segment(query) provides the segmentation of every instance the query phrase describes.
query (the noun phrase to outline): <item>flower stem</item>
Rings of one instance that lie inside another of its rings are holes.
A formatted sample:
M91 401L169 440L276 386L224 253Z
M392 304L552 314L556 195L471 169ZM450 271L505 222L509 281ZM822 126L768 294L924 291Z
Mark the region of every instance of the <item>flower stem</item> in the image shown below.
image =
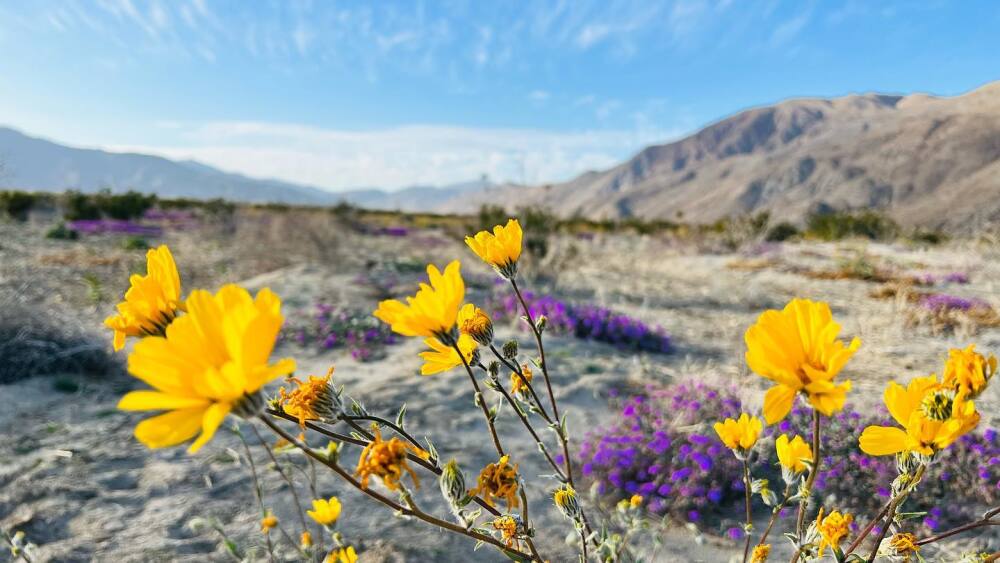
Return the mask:
M821 462L820 439L820 414L814 407L813 412L813 425L812 446L814 462L805 485L805 495L800 501L799 510L797 515L796 530L796 534L800 543L803 539L805 531L805 518L811 496L814 483L818 474ZM800 556L802 550L797 550L791 559L791 563L796 563Z
M987 526L995 526L1000 525L1000 521L992 520L996 515L1000 513L1000 507L995 507L986 513L982 519L962 525L933 536L915 542L915 545L920 546L928 544L945 539L952 536L977 528Z
M258 477L254 460L249 446L240 430L236 426L235 432L243 444L250 469L255 494L261 514L261 518L266 517L266 509L263 500L262 488ZM264 532L266 543L269 561L273 563L274 559L273 545L269 534Z
M304 516L304 509L297 491L294 482L281 466L278 460L254 424L249 424L258 440L264 448L275 467L275 469L287 484L290 490L297 509L296 511L303 531L310 531Z
M548 424L553 424L553 421L544 408L539 397L530 381L525 378L521 369L516 364L509 361L491 344L490 348L493 353L511 372L516 374L526 388L528 388L535 402L539 409L539 413Z
M758 545L764 544L781 511L787 504L793 489L792 485L788 484L786 487L783 499L779 505L772 510L772 514L766 527L761 537L758 542Z
M475 392L475 402L479 405L486 420L494 445L499 457L503 457L505 454L495 427L495 423L489 412L477 380L469 364L454 338L449 338L449 343L457 353L463 364L469 377Z
M487 543L501 550L501 552L516 551L516 554L527 559L541 563L542 559L534 557L528 554L508 548L505 544L491 536L483 534L435 517L422 511L414 505L408 506L401 505L369 487L364 487L349 473L337 463L326 458L304 444L287 432L262 413L259 418L273 431L308 455L332 470L356 489L377 501L402 514L412 516L437 527Z
M751 485L751 480L749 466L749 460L744 457L743 462L745 493L745 502L746 517L745 536L745 544L743 558L743 563L746 563L748 558L751 539L752 516L751 507L752 494Z

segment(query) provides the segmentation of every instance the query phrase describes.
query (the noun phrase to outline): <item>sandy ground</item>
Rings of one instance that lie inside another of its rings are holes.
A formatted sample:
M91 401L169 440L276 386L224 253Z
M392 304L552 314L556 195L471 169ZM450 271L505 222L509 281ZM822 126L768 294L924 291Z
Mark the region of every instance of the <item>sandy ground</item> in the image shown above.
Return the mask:
M546 273L560 297L603 304L664 326L678 346L673 355L632 355L605 345L551 337L548 346L557 396L576 435L614 420L606 399L609 390L688 377L741 384L749 405L760 405L766 383L746 372L741 335L760 312L799 296L829 301L846 334L860 336L864 344L845 372L855 383L852 401L875 405L886 381L936 371L948 348L976 341L982 350L1000 351L1000 330L934 336L922 329L905 328L902 303L868 297L875 284L856 280L816 280L795 272L798 268L829 269L862 247L858 243L785 245L761 254L701 254L689 246L653 237L609 236L586 240L558 240ZM42 561L226 561L226 556L212 532L195 533L186 525L193 517L216 517L242 546L261 542L255 503L246 467L238 461L239 440L226 430L198 455L189 456L180 448L150 452L135 442L130 432L141 416L114 410L115 401L134 384L126 377L74 377L80 389L72 394L54 391L55 374L0 386L0 527L23 530L39 546ZM469 474L494 458L466 376L457 371L433 377L418 376L420 342L412 341L389 348L387 358L360 364L341 352L317 353L286 345L277 355L295 355L302 374L321 374L336 363L336 380L373 412L391 417L405 401L408 424L415 434L432 436L443 458L456 457ZM10 225L0 225L0 290L41 306L73 307L96 330L126 284L125 272L142 262L142 254L117 250L112 242L62 243L25 235ZM319 494L340 496L345 503L341 531L374 561L501 561L486 549L472 553L470 540L400 519L321 474ZM374 307L372 291L352 281L363 261L400 253L400 240L360 237L341 242L352 251L335 263L310 260L251 276L231 269L195 276L208 286L237 278L250 288L271 287L292 307L305 306L321 296L328 302ZM967 272L973 283L944 290L1000 305L997 249L969 244L954 244L930 250L870 243L862 248L876 260L902 271ZM696 540L688 530L673 528L663 531L663 546L649 557L655 561L729 561L742 547L715 537L712 529ZM553 561L572 561L572 550L563 542L564 521L543 498L551 483L533 478L529 489L542 552ZM509 411L498 422L502 436L526 476L546 474L536 450ZM457 255L469 277L487 279L491 273L456 242L404 249L408 255L442 264ZM288 526L296 524L279 479L272 473L265 493ZM168 239L181 266L197 251L197 236L188 232ZM87 271L106 281L105 298L90 301L78 278ZM997 392L981 404L985 424L998 425ZM428 478L417 499L422 505L436 506L437 486ZM531 346L524 334L501 325L499 337L518 336L525 351ZM263 449L254 446L255 457L267 473Z

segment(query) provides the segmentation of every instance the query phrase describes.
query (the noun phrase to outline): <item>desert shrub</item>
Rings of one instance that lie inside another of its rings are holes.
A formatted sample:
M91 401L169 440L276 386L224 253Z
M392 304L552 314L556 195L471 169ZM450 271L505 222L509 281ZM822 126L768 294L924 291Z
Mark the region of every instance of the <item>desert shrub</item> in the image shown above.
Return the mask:
M8 383L38 375L65 373L100 375L118 374L122 366L110 355L111 347L107 342L94 338L82 328L72 315L55 310L39 311L37 307L31 307L9 297L0 304L0 383Z
M363 362L376 360L384 356L384 347L400 342L388 326L374 318L369 311L340 309L324 303L317 303L312 310L297 311L290 315L282 332L282 338L287 341L291 341L303 347L310 347L320 350L347 349L353 358Z
M155 194L145 194L131 190L121 194L114 194L107 190L103 190L93 196L94 203L100 211L102 215L113 219L124 220L134 220L142 217L144 213L155 205L157 199Z
M67 221L88 220L95 220L100 219L101 213L99 208L90 196L77 191L70 190L64 193L62 200L64 210L63 216Z
M910 235L910 239L915 243L929 245L940 245L948 240L947 234L939 230L917 229Z
M669 353L672 348L669 335L660 326L652 327L641 320L619 313L607 308L589 304L569 304L548 295L538 296L531 292L524 292L524 297L533 318L546 317L547 330L560 334L573 336L577 338L608 343L622 349L663 353ZM520 303L514 295L507 295L494 301L491 307L496 318L510 320L518 318Z
M22 221L27 219L28 213L35 204L37 200L37 196L31 193L19 191L5 191L0 193L0 214L5 214L14 219Z
M740 478L742 466L713 432L711 422L737 417L743 408L736 389L691 382L681 382L663 387L649 387L641 393L621 402L619 420L605 428L596 429L587 435L578 455L582 470L607 500L616 501L637 493L648 499L647 507L656 514L693 522L733 513L742 503L744 486ZM911 499L910 511L929 511L921 523L927 533L973 518L981 507L1000 501L1000 440L996 431L988 429L968 434L940 454L935 470ZM888 501L889 486L898 473L893 456L871 457L859 450L858 437L867 425L894 425L883 407L872 413L861 413L848 408L824 420L821 449L823 458L815 487L828 502L854 514L874 514ZM780 473L775 467L773 440L779 433L797 434L810 439L811 410L796 405L790 417L775 426L765 428L761 440L768 443L757 449L752 469L754 477L766 478L778 492L783 487ZM937 500L950 499L944 509L933 508Z
M46 238L58 240L75 240L79 237L77 231L67 228L66 223L59 223L57 226L53 227L46 232Z
M865 210L858 212L845 211L841 212L816 212L809 215L807 219L805 233L809 236L823 240L829 241L855 237L867 238L873 240L888 240L898 235L899 227L892 219L878 212Z
M122 240L121 246L123 250L131 251L136 250L141 250L143 251L149 249L149 245L147 240L140 236L129 236Z
M799 229L795 225L788 222L780 222L768 229L764 237L767 242L780 242L788 240L799 235L800 233Z

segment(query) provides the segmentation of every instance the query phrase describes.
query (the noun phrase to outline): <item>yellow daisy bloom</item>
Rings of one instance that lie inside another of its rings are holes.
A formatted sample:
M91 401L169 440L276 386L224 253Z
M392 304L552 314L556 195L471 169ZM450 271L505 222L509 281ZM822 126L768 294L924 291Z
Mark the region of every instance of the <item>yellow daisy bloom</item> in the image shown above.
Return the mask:
M813 454L810 445L803 440L801 436L796 436L790 440L787 435L783 434L776 439L775 445L777 456L782 467L796 473L800 473L806 470L807 466L807 462L813 461Z
M850 532L850 526L853 521L853 516L849 514L842 514L838 511L834 511L823 517L823 508L820 509L816 522L817 529L821 537L821 541L818 547L818 554L821 558L826 547L830 547L835 550L839 550L839 546L841 542Z
M324 563L357 563L358 559L358 556L353 546L348 546L337 549L335 547L327 556L324 560Z
M803 393L818 412L828 416L843 408L847 393L851 387L850 380L836 385L833 380L860 346L860 340L855 337L847 347L837 338L841 326L834 321L828 304L801 299L793 299L782 311L768 310L761 314L756 323L746 331L745 340L747 346L746 361L753 372L777 383L765 394L764 415L768 424L779 422L791 411L796 393Z
M517 273L517 262L521 254L523 233L519 222L515 219L509 219L505 226L496 225L492 232L483 230L473 236L466 236L465 242L475 254L485 262L491 265L504 277L511 278Z
M768 557L770 553L770 544L758 544L753 550L751 559L751 563L766 563Z
M424 340L424 344L431 349L418 354L425 362L421 367L421 375L434 375L454 368L463 365L462 359L453 347L444 344L436 338L432 337ZM458 340L458 346L467 362L471 362L478 347L475 341L469 335L461 334Z
M983 391L997 370L997 360L995 356L991 355L987 358L975 351L975 345L970 345L963 350L955 349L950 350L942 378L943 383L963 392L965 396L974 397Z
M414 296L406 298L406 304L394 299L382 301L374 313L375 317L390 325L393 331L405 336L437 337L443 339L451 337L465 293L465 285L460 272L460 262L456 260L448 264L443 273L433 265L428 265L427 270L430 285L421 282L420 288Z
M629 506L634 509L640 507L644 499L641 495L636 494L629 498Z
M756 442L762 430L763 425L760 419L756 417L752 417L746 413L742 413L738 420L731 419L727 419L722 422L715 422L714 428L719 437L728 448L745 452L751 449Z
M895 382L890 382L884 393L884 402L895 421L903 427L868 426L859 438L860 449L870 455L888 455L903 452L912 452L928 456L947 447L978 424L980 417L973 402L965 399L961 393L939 382L934 375L912 379L906 388Z
M481 309L472 304L465 304L459 312L457 322L462 334L466 334L471 337L479 344L485 346L489 346L493 340L493 325L491 320L487 314Z
M327 526L336 522L341 512L341 503L337 497L332 497L328 500L324 499L313 499L312 504L313 510L306 511L309 516L320 525Z
M262 518L260 523L262 532L266 534L270 532L271 529L275 528L278 524L278 520L271 511L267 511L265 516Z
M295 370L295 361L283 359L273 364L267 363L283 321L280 299L268 289L261 290L253 299L245 289L235 285L226 285L214 295L204 290L193 291L186 302L187 314L172 322L163 337L150 335L137 343L128 360L128 371L155 389L129 392L121 400L117 407L124 410L163 410L170 411L139 422L135 429L136 439L151 448L172 446L184 442L201 433L188 450L193 453L207 443L230 410L251 406L258 390L269 382Z
M126 336L139 337L153 335L163 335L167 326L171 323L180 308L181 286L179 275L172 255L166 244L147 252L147 275L133 274L130 278L130 287L124 295L124 300L116 306L118 314L108 317L103 324L114 331L113 347L116 352L124 347Z

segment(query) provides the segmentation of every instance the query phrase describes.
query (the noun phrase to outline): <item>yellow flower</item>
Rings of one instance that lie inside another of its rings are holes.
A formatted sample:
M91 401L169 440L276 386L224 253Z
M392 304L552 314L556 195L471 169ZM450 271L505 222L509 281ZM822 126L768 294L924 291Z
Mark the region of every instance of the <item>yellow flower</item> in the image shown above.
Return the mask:
M917 552L920 548L916 543L917 539L915 535L911 533L900 532L902 533L897 533L890 539L890 546L895 555L908 555Z
M353 546L348 546L337 549L335 547L327 556L324 560L324 563L356 563L358 560L358 556Z
M278 520L271 511L267 511L265 517L261 521L261 529L263 533L267 534L272 529L278 525Z
M756 323L746 331L745 340L747 347L746 360L751 370L777 384L769 389L765 396L764 415L768 424L773 424L783 419L791 411L796 393L803 393L818 412L828 416L843 408L847 393L851 387L850 380L836 385L834 379L858 348L861 340L854 338L848 347L837 338L841 326L834 321L828 304L801 299L793 299L782 311L768 310L761 314Z
M235 285L226 285L214 295L202 290L192 292L186 303L187 314L175 320L167 329L165 337L150 336L137 343L128 360L128 372L156 389L129 392L121 400L117 407L124 410L165 410L169 412L143 420L134 428L138 441L152 448L172 446L189 440L201 431L201 435L188 449L194 453L211 438L227 414L234 409L247 415L260 399L257 393L266 383L294 371L296 362L286 358L271 365L268 361L283 321L280 299L268 289L261 290L253 299L245 289Z
M431 375L447 371L456 367L463 365L462 359L453 347L444 344L436 338L432 337L424 340L424 344L432 349L418 354L425 361L420 370L422 375ZM469 335L461 334L458 340L458 346L467 363L471 363L477 349L477 344Z
M643 496L636 494L629 498L629 504L632 509L637 508L641 505L643 501Z
M884 393L884 401L891 415L904 428L877 426L870 426L865 429L859 439L860 448L869 455L888 455L903 452L912 452L928 456L947 447L978 424L980 417L972 401L965 400L961 393L939 382L934 375L912 379L906 388L895 382L890 382Z
M500 532L501 536L507 547L516 547L518 544L518 520L509 515L504 515L494 519L491 523L492 527Z
M817 529L822 538L818 548L818 555L822 556L824 549L828 546L835 550L839 550L840 542L848 535L850 526L853 521L853 516L849 514L842 514L838 511L833 511L824 518L823 513L823 508L820 509L816 522Z
M307 531L303 531L300 536L300 543L303 549L307 549L312 547L313 543L311 533Z
M795 473L800 473L806 470L807 466L807 462L813 462L813 455L810 445L803 440L801 436L796 436L790 440L787 435L783 434L777 438L775 443L776 451L781 466Z
M448 264L442 274L434 265L428 265L427 270L430 285L421 282L420 288L413 297L407 297L407 304L394 300L387 300L380 302L374 316L391 326L392 330L405 336L437 337L443 339L450 338L456 322L460 305L464 299L465 287L460 271L460 262L456 260Z
M367 488L371 475L378 476L389 490L398 491L401 485L400 481L406 472L413 480L415 487L419 487L419 479L415 472L409 467L407 455L410 451L426 459L427 453L396 437L384 442L377 427L374 431L374 438L363 450L360 455L355 474L361 478L362 488Z
M522 364L520 376L514 372L511 373L511 393L515 395L528 392L529 387L527 386L533 381L533 372L527 364Z
M752 554L751 563L765 563L769 555L770 551L770 544L759 544L754 547Z
M991 354L988 359L975 351L975 345L970 345L963 350L955 349L950 350L942 378L943 383L960 391L967 397L975 397L983 391L997 370L997 359Z
M553 502L562 513L568 518L572 520L576 520L582 516L575 489L570 484L564 484L557 489L553 494Z
M180 309L181 285L179 275L172 255L166 244L147 252L147 272L145 276L135 274L130 277L130 287L124 295L124 300L117 305L118 314L109 317L103 322L114 331L114 350L122 350L127 336L137 337L163 334Z
M465 304L459 312L457 322L459 326L461 333L469 336L482 346L490 346L493 339L493 327L492 322L488 315L481 309L472 304Z
M484 230L471 237L466 237L465 242L479 258L491 265L504 277L511 278L517 273L517 262L521 254L522 242L522 229L517 219L510 219L505 226L498 225L494 227L492 233Z
M509 463L509 455L503 455L497 463L490 463L481 471L477 481L477 487L468 493L474 496L481 496L492 507L497 499L505 499L508 509L519 507L518 492L518 480L517 475L518 465Z
M293 377L288 380L295 383L298 387L289 392L282 386L279 390L279 397L278 402L285 413L298 418L300 426L304 428L306 420L324 420L329 421L336 420L340 411L340 400L329 384L335 368L331 367L325 377L309 376L308 381L303 381Z
M740 450L745 452L752 448L756 442L763 428L763 424L759 418L750 416L746 413L742 413L738 420L728 419L714 424L714 428L719 437L728 448L735 450Z
M336 522L341 512L341 503L337 497L332 497L328 500L322 499L313 499L312 504L313 510L307 510L307 514L320 525L328 526Z

